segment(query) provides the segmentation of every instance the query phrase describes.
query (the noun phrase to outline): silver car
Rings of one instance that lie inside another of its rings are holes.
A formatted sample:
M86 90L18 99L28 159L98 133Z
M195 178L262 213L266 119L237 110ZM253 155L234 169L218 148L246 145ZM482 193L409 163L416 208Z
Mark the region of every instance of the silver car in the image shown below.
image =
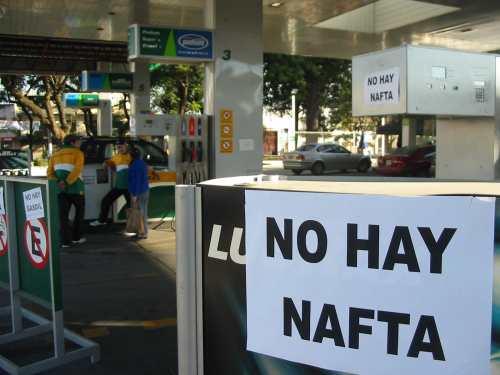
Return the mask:
M294 174L298 175L305 170L309 170L316 175L320 175L324 173L338 170L343 171L354 169L363 173L369 170L371 166L371 161L369 157L361 154L353 154L342 146L333 143L329 144L307 144L302 146L293 152L283 154L283 164L285 169L291 170Z

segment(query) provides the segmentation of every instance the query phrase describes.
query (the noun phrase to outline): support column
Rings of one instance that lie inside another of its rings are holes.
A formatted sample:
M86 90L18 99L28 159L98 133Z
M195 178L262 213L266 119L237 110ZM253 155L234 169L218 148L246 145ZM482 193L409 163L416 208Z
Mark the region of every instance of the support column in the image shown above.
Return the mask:
M437 140L436 145L436 178L457 179L463 180L468 179L491 180L500 177L499 158L498 146L500 134L499 128L494 119L467 118L455 119L437 119L436 124L436 136Z
M101 93L100 96L106 96L107 98L100 99L99 102L97 121L97 132L99 136L112 136L112 125L113 121L112 114L112 103L109 95Z
M405 146L414 147L416 146L416 119L404 118L402 122L402 146L405 147Z
M134 75L134 82L133 91L130 96L130 102L131 116L142 113L150 113L150 83L149 60L142 60L130 63L130 70ZM148 0L129 0L129 7L130 11L129 24L135 23L148 25L150 23L149 10L150 5Z
M149 60L143 60L130 63L131 70L134 74L134 78L133 91L130 96L131 114L133 116L137 114L150 112L150 83Z
M247 0L234 5L234 0L206 0L205 13L206 27L214 30L214 63L207 64L205 84L205 113L214 116L214 151L212 155L215 177L223 177L261 173L263 154L263 123L262 119L263 79L262 0ZM223 108L233 111L233 122L232 153L221 153L220 120L220 113Z

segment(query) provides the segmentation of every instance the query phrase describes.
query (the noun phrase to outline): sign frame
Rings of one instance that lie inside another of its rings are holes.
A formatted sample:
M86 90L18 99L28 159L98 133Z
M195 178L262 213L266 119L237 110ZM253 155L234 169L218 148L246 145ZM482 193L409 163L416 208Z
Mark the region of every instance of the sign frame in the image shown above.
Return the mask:
M43 179L11 177L0 176L0 184L4 187L7 223L8 227L8 273L7 282L0 281L0 287L7 289L10 295L10 306L0 308L0 315L9 315L11 319L11 332L0 335L0 346L21 340L29 339L42 334L53 333L53 356L48 358L27 364L19 365L0 355L0 367L11 374L32 373L37 373L58 367L73 361L89 358L92 364L100 360L100 349L99 345L64 328L60 264L58 252L59 248L59 222L57 192L56 182ZM15 225L21 220L26 221L23 192L37 187L41 188L44 204L46 224L47 260L43 270L38 270L34 266L33 273L45 272L50 287L49 300L44 293L38 294L39 289L26 287L23 283L23 267L29 260L23 258L28 258L24 244L24 226ZM48 319L22 307L21 298L22 297L50 311L50 318ZM68 351L65 347L65 339L77 345L77 349ZM23 320L32 322L31 326L25 327ZM5 273L3 267L0 272Z
M201 28L187 29L174 27L156 26L135 23L128 26L128 47L129 51L128 57L129 61L141 59L146 59L152 62L163 63L185 63L208 62L214 61L215 57L214 56L215 47L214 38L214 34L212 30L205 28ZM198 32L209 33L211 40L209 41L210 51L210 57L191 58L187 57L154 55L150 54L142 54L141 51L141 35L140 37L141 28L145 28L169 30L184 32L190 32L194 33Z

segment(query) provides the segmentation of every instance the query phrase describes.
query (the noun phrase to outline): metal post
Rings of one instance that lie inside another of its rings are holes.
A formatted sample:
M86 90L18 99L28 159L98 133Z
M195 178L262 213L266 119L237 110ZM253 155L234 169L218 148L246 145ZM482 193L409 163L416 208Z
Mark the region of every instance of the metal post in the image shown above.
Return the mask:
M11 316L12 324L12 333L15 334L20 333L23 329L22 319L21 300L19 294L19 276L17 240L17 230L16 215L15 198L14 183L10 181L6 181L5 186L5 201L7 217L8 233L8 259L9 267L10 289Z
M196 286L196 253L195 186L185 185L176 185L175 205L176 209L176 245L177 279L176 283L177 293L177 318L178 340L178 373L185 375L197 375L197 341Z

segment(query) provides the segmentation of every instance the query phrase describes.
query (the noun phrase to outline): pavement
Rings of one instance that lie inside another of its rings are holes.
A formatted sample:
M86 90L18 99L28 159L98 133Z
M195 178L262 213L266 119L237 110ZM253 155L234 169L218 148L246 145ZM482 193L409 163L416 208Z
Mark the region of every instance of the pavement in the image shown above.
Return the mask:
M89 230L86 243L69 249L63 249L61 253L61 263L63 286L64 319L66 328L93 340L101 345L101 361L93 365L87 360L81 360L44 373L58 375L68 374L77 375L91 374L102 375L157 375L177 374L176 288L175 283L175 233L168 222L155 229L151 230L147 240L134 241L122 235L123 225L113 225ZM50 335L42 335L33 340L25 340L18 343L0 346L0 353L19 365L46 356L52 348ZM29 303L23 304L48 317L46 312ZM0 328L5 332L8 328L8 321L1 321ZM4 304L7 295L0 298Z

